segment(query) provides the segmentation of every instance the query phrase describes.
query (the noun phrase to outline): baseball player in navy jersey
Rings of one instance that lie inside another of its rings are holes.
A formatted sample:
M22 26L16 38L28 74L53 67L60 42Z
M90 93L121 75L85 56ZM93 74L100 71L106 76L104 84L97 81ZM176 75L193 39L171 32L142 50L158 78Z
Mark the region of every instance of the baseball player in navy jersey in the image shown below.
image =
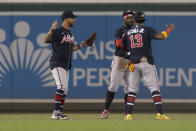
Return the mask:
M138 11L139 12L135 12L134 17L135 21L134 24L136 25L125 34L125 41L126 45L129 49L130 53L131 69L130 67L131 72L129 74L129 83L127 101L127 114L125 118L125 120L133 120L132 113L133 106L135 102L136 95L139 90L140 81L143 80L144 85L147 86L150 91L151 92L153 101L156 107L157 114L155 118L157 119L164 120L169 120L170 118L163 114L162 107L162 103L160 91L160 86L157 74L156 68L154 64L154 60L152 54L151 39L158 40L162 40L167 38L171 31L175 28L174 24L170 24L170 25L166 27L166 30L160 33L151 27L144 26L145 17L144 12Z
M116 49L114 55L114 57L112 63L112 67L111 72L110 83L108 87L108 90L106 94L105 103L105 107L103 112L102 113L101 118L103 119L107 119L109 114L109 109L114 97L115 93L118 89L121 82L123 81L124 83L125 96L126 96L128 84L128 76L129 72L125 67L125 65L129 63L129 58L127 55L128 49L122 46L123 36L125 32L126 32L132 27L133 23L133 16L134 14L132 10L127 10L123 11L123 15L124 26L121 27L115 31L115 39ZM126 102L126 99L125 100Z
M74 38L70 30L70 27L73 27L75 23L75 17L78 17L72 13L74 12L72 11L64 11L61 17L62 17L62 26L59 28L55 29L57 24L58 24L56 20L51 27L51 29L46 37L45 42L51 42L53 51L52 50L52 55L50 59L50 67L57 86L57 90L55 96L55 105L53 113L51 118L54 119L61 119L65 120L70 118L63 114L63 107L65 98L68 91L69 70L71 69L72 53L72 52L87 46L92 46L96 38L96 33L94 33L84 42L80 45L75 45L74 42Z

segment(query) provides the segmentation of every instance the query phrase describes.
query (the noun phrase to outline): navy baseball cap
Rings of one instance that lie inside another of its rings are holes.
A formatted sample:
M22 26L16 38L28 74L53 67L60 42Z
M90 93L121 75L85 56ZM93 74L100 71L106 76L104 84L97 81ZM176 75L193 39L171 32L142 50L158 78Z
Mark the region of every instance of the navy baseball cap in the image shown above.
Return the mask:
M122 15L123 17L129 15L135 16L134 15L134 14L133 10L129 9L128 10L124 10Z
M74 18L79 16L73 14L73 11L69 10L67 11L66 9L62 14L61 16L62 20L62 21L67 18Z
M145 15L143 11L137 11L136 13L135 11L134 17L137 22L144 22L146 20Z

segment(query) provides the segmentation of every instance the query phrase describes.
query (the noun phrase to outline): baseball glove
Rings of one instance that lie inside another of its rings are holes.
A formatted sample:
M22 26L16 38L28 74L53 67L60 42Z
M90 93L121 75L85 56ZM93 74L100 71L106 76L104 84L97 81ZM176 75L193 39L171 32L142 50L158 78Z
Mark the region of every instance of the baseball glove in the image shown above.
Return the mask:
M95 32L92 34L91 34L89 38L88 37L86 41L85 39L85 42L83 44L84 46L88 46L94 48L94 45L93 44L96 39L97 33Z
M124 58L118 57L117 61L118 63L119 71L124 71L126 68L127 63Z

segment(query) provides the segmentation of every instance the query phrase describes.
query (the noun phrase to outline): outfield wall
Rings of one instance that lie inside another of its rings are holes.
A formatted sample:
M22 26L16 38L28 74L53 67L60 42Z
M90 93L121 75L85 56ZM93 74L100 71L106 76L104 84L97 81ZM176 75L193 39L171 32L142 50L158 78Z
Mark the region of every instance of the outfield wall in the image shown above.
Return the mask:
M98 0L100 1L94 0L76 0L72 1L68 0L54 0L56 1L52 0L27 0L29 1L23 0L1 0L0 3L77 3L75 4L82 3L103 3L101 4L106 3L141 3L139 4L146 3L160 3L158 4L167 3L196 3L196 1L194 0L147 0L149 1L143 0L136 0L138 1L132 0Z
M45 100L38 100L32 99L34 100L27 100L16 99L12 100L0 100L0 112L48 112L52 112L54 108L54 105L53 100L49 99ZM99 100L99 99L88 100L76 99L72 100L68 99L65 104L64 107L64 112L94 112L98 113L98 112L102 113L104 106L104 101L103 99ZM177 99L179 100L164 99L163 109L165 113L180 113L178 112L185 113L195 113L196 111L196 105L194 100L189 100ZM147 99L137 99L134 108L134 112L137 113L142 112L151 113L155 112L155 107L151 100ZM124 103L122 99L114 99L110 109L111 113L119 112L123 112L125 111L125 107Z
M111 63L113 57L113 53L115 49L114 42L114 31L122 25L122 20L121 13L123 9L131 8L135 10L145 10L147 17L146 25L152 26L159 31L164 30L165 23L176 23L176 30L172 32L168 39L163 41L152 41L153 52L161 85L161 91L164 99L187 100L194 100L191 102L195 103L196 95L196 61L194 61L196 44L195 43L196 4L136 4L62 4L14 4L5 3L0 5L0 54L0 100L9 100L22 99L29 99L33 100L42 99L52 99L56 89L54 81L49 69L49 65L48 61L51 54L51 46L44 44L43 40L53 21L57 18L60 22L60 15L64 9L73 9L80 17L76 18L76 23L72 31L75 37L75 41L78 45L93 32L96 31L98 35L95 45L96 49L85 48L73 54L73 68L70 72L69 91L68 97L70 100L75 99L91 100L104 99L109 82ZM139 99L152 99L148 89L142 85L137 97ZM115 97L119 99L123 98L123 89L121 86Z

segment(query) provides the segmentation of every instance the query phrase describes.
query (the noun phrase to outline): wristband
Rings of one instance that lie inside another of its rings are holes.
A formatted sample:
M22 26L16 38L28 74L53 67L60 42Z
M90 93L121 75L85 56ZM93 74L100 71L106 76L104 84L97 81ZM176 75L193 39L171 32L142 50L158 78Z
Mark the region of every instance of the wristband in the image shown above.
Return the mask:
M160 32L164 35L165 39L166 39L172 30L169 28L165 29L167 30Z
M164 31L160 32L164 35L165 39L169 36L168 35L166 31Z

